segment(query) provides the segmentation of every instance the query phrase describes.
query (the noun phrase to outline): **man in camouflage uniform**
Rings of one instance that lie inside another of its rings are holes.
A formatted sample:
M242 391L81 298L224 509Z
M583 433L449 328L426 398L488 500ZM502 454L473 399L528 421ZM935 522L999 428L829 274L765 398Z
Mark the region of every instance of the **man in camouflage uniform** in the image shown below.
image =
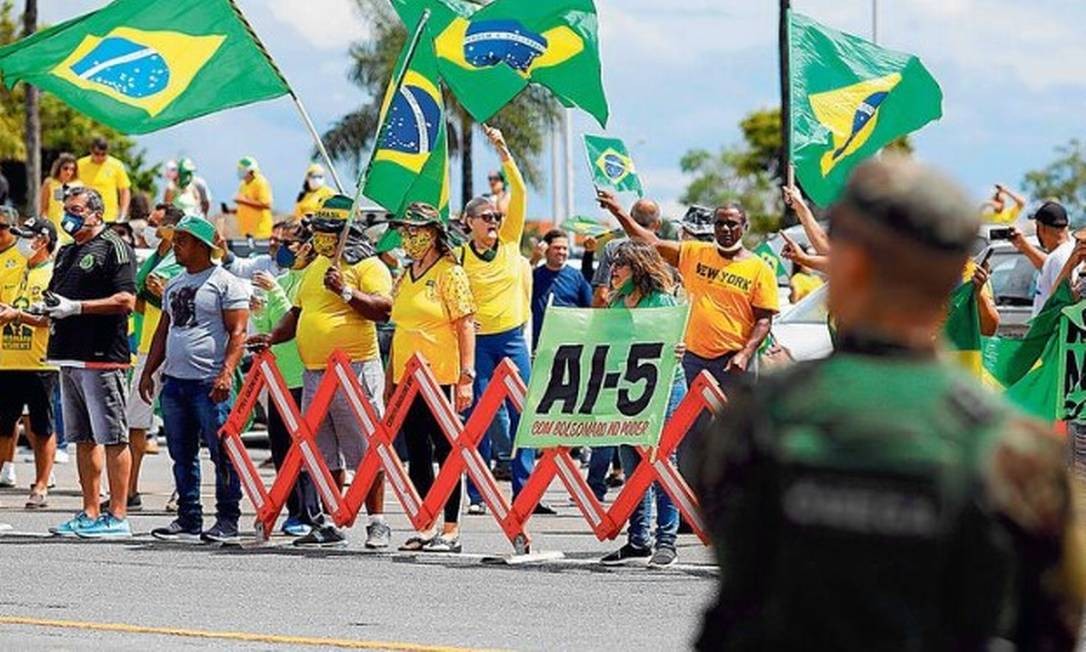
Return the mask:
M935 339L951 289L956 285L978 227L974 211L956 187L917 164L883 159L859 167L831 215L830 306L840 330L840 346L830 359L794 367L751 388L732 390L727 411L704 441L697 481L721 571L720 592L705 617L698 648L737 650L975 650L1002 638L1024 649L1072 649L1083 605L1083 543L1075 519L1059 442L1044 426L1021 417L971 379L938 360Z

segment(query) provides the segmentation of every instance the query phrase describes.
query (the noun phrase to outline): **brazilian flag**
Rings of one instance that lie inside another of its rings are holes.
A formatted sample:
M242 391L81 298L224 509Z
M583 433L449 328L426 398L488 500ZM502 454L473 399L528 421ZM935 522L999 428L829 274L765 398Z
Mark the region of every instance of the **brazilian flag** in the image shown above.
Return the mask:
M783 261L767 242L763 242L758 246L752 252L764 261L770 268L773 272L776 278L787 277L788 273L787 269Z
M546 86L567 107L581 107L605 127L609 110L602 85L596 9L592 0L496 0L482 8L460 0L392 0L393 5L406 26L417 25L423 11L430 8L432 16L428 28L433 38L442 76L463 107L479 122L485 122L512 100L531 82Z
M644 195L643 186L628 150L622 140L585 134L584 141L589 167L596 186L609 187L619 191L635 192L640 197Z
M942 93L938 84L916 56L881 48L861 38L826 27L800 14L789 13L789 37L791 117L791 157L803 189L819 206L826 206L836 200L854 167L899 137L918 129L942 116Z
M94 119L124 133L147 133L228 108L286 95L291 90L230 0L202 0L193 3L174 0L116 0L102 9L71 19L0 49L0 72L9 89L19 80L36 85Z
M447 131L444 104L433 43L422 37L409 61L410 38L400 55L383 101L380 118L380 127L362 193L396 216L402 216L408 205L416 201L431 204L447 217L449 200Z

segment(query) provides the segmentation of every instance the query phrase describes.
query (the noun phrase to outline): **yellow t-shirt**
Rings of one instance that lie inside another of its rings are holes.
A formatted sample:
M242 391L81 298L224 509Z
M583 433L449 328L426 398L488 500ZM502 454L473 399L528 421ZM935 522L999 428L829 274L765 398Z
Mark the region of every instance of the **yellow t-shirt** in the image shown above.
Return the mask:
M237 210L237 221L239 234L243 236L248 235L258 239L264 239L271 237L273 222L271 209L257 209L238 203ZM262 203L270 206L273 202L271 186L267 179L261 173L257 172L251 181L243 180L239 186L238 194L252 201Z
M49 326L33 327L29 325L13 322L0 327L0 369L9 370L48 370L56 368L44 363L49 337ZM16 290L11 306L24 311L33 304L41 302L43 293L48 287L53 271L53 263L49 261L32 268L23 267L25 271Z
M1007 225L1015 223L1021 212L1021 208L1016 204L1005 207L1002 211L996 212L992 210L987 211L983 216L986 222L996 224Z
M340 349L354 362L380 358L374 321L364 319L339 296L324 287L324 277L332 262L328 257L319 256L303 273L293 305L301 309L296 334L297 349L307 370L323 370L332 351ZM378 257L369 257L351 266L343 266L342 273L346 285L364 293L392 296L392 275Z
M816 275L799 272L793 275L791 279L791 284L794 294L793 302L798 302L823 285L824 281Z
M731 262L720 254L715 243L695 242L684 242L681 246L678 266L691 306L690 316L686 336L686 344L689 351L704 358L714 358L743 349L754 327L754 307L777 312L779 308L775 275L768 265L758 255Z
M140 355L145 355L149 353L154 336L161 318L161 309L147 302L144 302L144 309L140 335L137 351Z
M107 156L106 160L100 165L96 164L89 155L78 160L79 180L85 185L98 191L102 196L105 208L103 220L107 222L115 222L119 216L119 204L118 193L122 190L129 189L131 184L129 178L122 162L111 156Z
M18 251L14 243L0 253L0 303L11 305L15 299L18 288L22 281L26 267L26 261Z
M476 316L480 335L496 334L524 326L528 318L524 297L525 287L523 259L520 253L519 243L499 241L494 250L485 254L478 254L470 243L462 246L457 255L469 280L477 308Z
M454 322L475 312L476 308L467 276L462 267L446 257L440 260L418 279L414 279L409 268L401 275L393 292L392 322L396 324L392 348L393 383L401 382L409 359L416 352L422 354L429 363L438 383L443 385L454 384L461 375L459 345Z
M306 192L302 199L296 202L293 213L293 217L298 221L307 214L315 214L322 204L325 199L336 194L334 190L327 186L321 186L318 190Z

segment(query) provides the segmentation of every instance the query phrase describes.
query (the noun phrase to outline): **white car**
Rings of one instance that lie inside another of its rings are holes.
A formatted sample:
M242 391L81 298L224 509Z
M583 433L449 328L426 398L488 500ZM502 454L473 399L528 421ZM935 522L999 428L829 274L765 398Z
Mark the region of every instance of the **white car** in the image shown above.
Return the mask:
M797 303L785 309L773 323L772 334L777 343L787 349L794 360L799 361L819 359L826 357L833 351L833 347L827 323L827 313L826 302L827 286L823 285L809 294Z

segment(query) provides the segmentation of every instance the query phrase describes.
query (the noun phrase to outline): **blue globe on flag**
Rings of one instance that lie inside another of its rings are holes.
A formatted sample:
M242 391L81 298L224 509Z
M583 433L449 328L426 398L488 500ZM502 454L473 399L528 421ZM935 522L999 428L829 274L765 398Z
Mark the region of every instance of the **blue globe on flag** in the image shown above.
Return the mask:
M155 49L121 37L108 37L103 40L87 54L70 66L71 71L80 78L106 86L127 97L134 98L145 98L160 92L167 87L170 77L170 69L164 58Z

